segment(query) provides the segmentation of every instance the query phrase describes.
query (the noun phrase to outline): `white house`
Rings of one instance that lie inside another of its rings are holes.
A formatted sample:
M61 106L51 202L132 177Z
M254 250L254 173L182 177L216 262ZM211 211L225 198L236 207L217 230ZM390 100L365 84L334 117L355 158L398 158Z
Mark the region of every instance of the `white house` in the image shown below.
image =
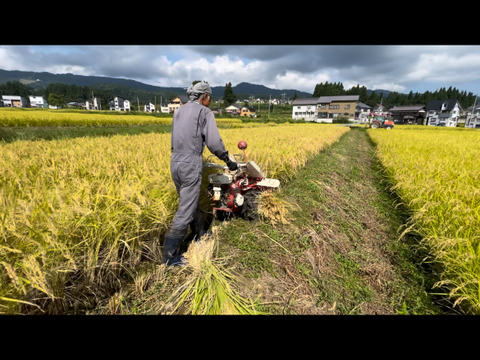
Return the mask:
M144 105L144 111L147 112L155 112L155 105L150 102L148 104Z
M85 104L86 110L101 110L101 106L100 99L96 97L95 97L92 99L86 100Z
M292 108L292 119L296 120L315 121L316 117L318 97L312 97L310 98L299 98L295 99L292 103L293 107Z
M427 125L434 126L439 126L456 127L462 108L458 101L453 99L446 100L433 100L428 103L426 107L426 113Z
M472 106L467 109L467 115L465 123L465 127L468 128L468 127L473 128L480 128L480 105L476 106Z
M231 105L225 108L225 110L226 114L235 115L239 115L241 111L241 106L239 106L235 104L231 104Z
M362 123L366 123L368 122L368 118L371 111L371 107L361 102L358 102L356 106L355 113L355 118L359 120L358 121Z
M119 111L130 111L130 101L117 96L111 101L110 102L110 110Z
M47 108L48 107L48 103L47 102L43 96L29 96L29 99L31 107L43 108Z
M6 107L26 107L27 105L27 100L24 98L20 96L8 95L2 95L3 105Z
M382 105L384 104L377 104L373 109L372 113L373 113L372 115L386 116L388 115L388 111L387 113L385 106Z

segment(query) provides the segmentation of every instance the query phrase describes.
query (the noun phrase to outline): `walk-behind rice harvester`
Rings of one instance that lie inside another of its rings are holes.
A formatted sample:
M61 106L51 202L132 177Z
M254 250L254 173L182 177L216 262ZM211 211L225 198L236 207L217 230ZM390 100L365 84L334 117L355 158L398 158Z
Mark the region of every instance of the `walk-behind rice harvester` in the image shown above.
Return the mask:
M254 220L258 218L258 197L262 192L279 188L280 184L280 180L274 179L266 178L264 173L254 161L247 161L247 157L245 151L248 144L244 141L238 142L238 148L243 151L243 162L242 159L242 154L230 154L231 161L237 161L238 169L234 171L230 171L227 166L220 165L209 161L215 155L210 155L204 164L204 168L217 168L224 171L208 175L209 184L208 187L208 194L212 200L214 216L221 221L226 220L233 216L240 216L250 220Z

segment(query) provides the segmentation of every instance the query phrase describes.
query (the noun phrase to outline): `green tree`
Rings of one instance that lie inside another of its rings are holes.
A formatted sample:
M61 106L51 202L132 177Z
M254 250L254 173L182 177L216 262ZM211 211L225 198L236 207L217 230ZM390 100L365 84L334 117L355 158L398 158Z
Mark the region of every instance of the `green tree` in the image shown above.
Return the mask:
M228 106L236 102L237 98L235 94L234 95L233 90L231 82L227 83L229 84L226 84L224 92L223 99L225 106Z
M360 86L358 83L357 85L353 87L345 92L346 95L359 95L359 101L364 103L368 100L368 96L366 87L364 86L360 87Z
M63 94L59 94L51 93L48 96L48 101L49 105L56 106L64 106L65 102L65 98Z
M331 83L327 82L318 84L316 85L314 90L313 97L328 96L333 96L344 95L346 92L341 82L335 83Z
M374 107L376 107L379 102L379 98L378 94L374 91L372 91L369 98L366 103L368 105L372 107L372 111Z
M28 101L28 96L32 94L32 89L29 87L17 81L10 81L5 84L1 85L0 86L0 94L5 95L11 95L20 96L26 98Z

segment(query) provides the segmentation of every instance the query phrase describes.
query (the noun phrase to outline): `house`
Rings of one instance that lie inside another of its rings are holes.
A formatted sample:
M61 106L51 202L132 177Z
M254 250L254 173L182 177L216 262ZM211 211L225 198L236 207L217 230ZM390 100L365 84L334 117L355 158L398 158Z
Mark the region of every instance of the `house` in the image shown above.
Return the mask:
M355 117L356 107L359 99L359 95L345 95L341 96L322 96L318 98L298 98L292 102L292 119L303 119L307 121L324 122L331 123L339 117L345 117L352 121Z
M66 107L73 108L85 108L85 103L74 102L70 102L66 104L68 106Z
M319 98L315 97L309 98L299 98L295 99L292 103L292 119L296 120L315 121L316 117L317 102Z
M42 108L48 108L48 104L46 100L43 96L29 96L30 105L31 107Z
M359 100L359 95L344 95L342 96L323 96L318 99L317 106L318 111L317 119L314 121L321 122L327 122L332 123L335 118L341 117L345 117L350 120L354 120L355 116L356 106Z
M188 102L189 101L187 96L183 95L179 95L181 96L178 96L172 100L170 102L168 105L169 113L172 113L177 109Z
M465 127L468 128L480 128L480 105L475 106L475 109L473 105L471 107L467 108L467 115L465 123Z
M453 99L446 100L433 100L429 102L426 106L426 124L432 126L439 126L456 127L460 113L463 109L457 100Z
M373 108L373 112L374 113L370 114L376 116L374 115L384 116L388 115L386 111L386 108L382 105L384 104L378 104Z
M5 107L26 107L27 105L27 100L24 98L20 96L10 95L2 95L2 97L3 103Z
M231 105L225 108L225 110L226 114L233 115L239 115L241 111L241 107L235 104L231 104Z
M155 112L155 105L150 102L148 104L144 105L144 111L147 112Z
M415 105L395 106L389 109L392 117L396 123L405 124L416 124L423 125L425 118L426 114L425 105Z
M100 99L96 97L94 97L91 99L86 100L85 105L85 109L88 110L101 110L101 106Z
M371 108L370 106L361 102L358 102L355 109L355 119L363 123L367 123Z
M250 107L247 107L245 106L241 108L240 112L240 116L252 117L256 117L256 112L254 108Z
M110 110L119 111L130 111L130 101L117 96L112 100L110 102Z

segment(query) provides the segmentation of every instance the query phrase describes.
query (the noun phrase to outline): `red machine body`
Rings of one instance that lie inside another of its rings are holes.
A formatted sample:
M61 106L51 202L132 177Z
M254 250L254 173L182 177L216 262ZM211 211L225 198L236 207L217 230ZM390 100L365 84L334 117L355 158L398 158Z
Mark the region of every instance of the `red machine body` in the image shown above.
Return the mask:
M237 160L235 156L240 157L243 155L235 154L232 160L237 161L238 169L234 171L229 171L228 167L209 162L205 163L204 167L221 169L224 171L209 175L209 182L208 191L212 200L213 210L219 220L223 220L231 215L236 213L246 216L251 219L256 218L255 214L258 206L257 201L257 196L263 191L274 189L279 187L280 183L277 179L268 179L254 161L245 162L246 157L245 150L247 146L246 141L240 141L237 146L244 151L243 158L243 162Z

